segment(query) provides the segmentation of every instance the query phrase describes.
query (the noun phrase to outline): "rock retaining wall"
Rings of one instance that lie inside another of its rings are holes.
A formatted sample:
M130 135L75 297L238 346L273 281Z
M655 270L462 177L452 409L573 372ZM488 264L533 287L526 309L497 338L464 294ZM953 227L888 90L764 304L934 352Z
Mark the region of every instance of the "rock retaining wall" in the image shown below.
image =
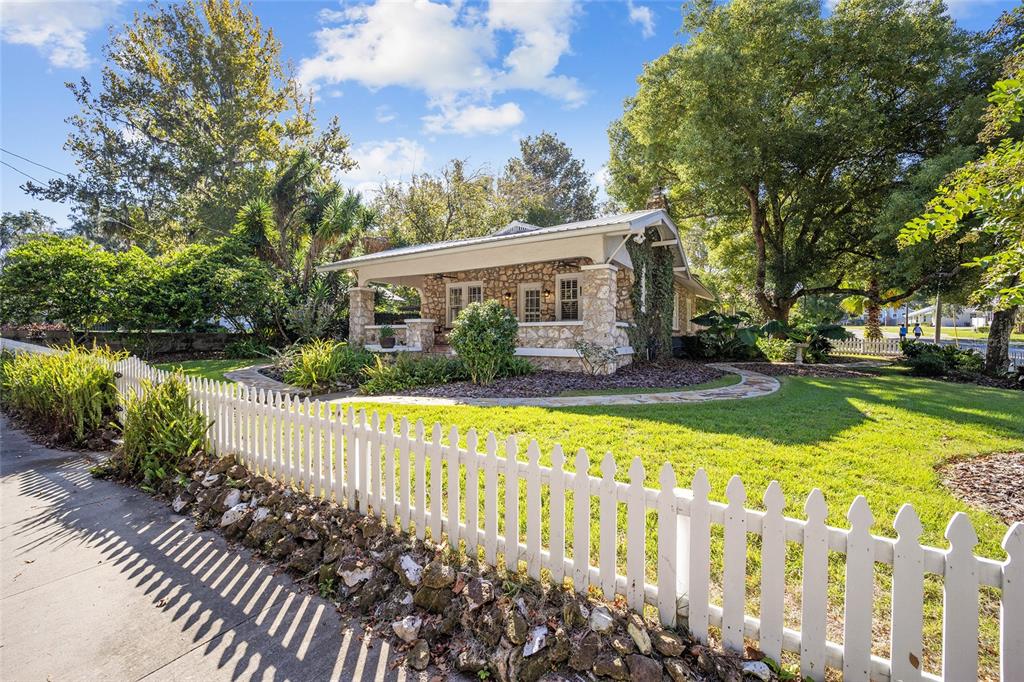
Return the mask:
M379 635L393 640L399 659L388 667L403 663L415 670L453 670L505 682L584 678L646 682L741 679L746 668L767 671L765 664L735 656L722 656L693 640L686 631L663 628L620 606L585 597L561 585L546 584L508 574L397 530L374 516L363 516L250 473L231 457L211 461L199 455L186 464L187 486L168 478L159 491L171 498L174 511L192 515L200 527L213 527L310 582L323 595L338 601L340 609L357 611L376 623ZM770 670L763 679L773 679Z

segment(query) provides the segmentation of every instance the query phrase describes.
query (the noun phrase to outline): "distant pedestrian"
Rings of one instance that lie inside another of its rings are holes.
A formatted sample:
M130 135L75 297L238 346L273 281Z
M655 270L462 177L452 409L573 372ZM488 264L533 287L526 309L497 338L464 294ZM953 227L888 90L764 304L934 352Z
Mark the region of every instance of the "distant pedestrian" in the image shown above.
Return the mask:
M908 331L906 324L902 324L899 328L899 335L900 341L904 341L907 337Z
M919 340L923 334L923 330L920 324L916 324L913 331L915 338Z

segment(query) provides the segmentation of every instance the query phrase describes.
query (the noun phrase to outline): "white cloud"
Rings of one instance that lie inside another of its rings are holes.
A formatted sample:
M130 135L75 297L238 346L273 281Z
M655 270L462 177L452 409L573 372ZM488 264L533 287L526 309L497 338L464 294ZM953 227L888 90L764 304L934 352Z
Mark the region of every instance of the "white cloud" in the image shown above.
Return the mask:
M633 0L627 0L629 22L640 25L642 32L643 38L649 38L653 36L655 32L655 25L653 12L650 7L634 4Z
M360 145L353 150L352 156L359 163L357 167L340 175L340 179L347 185L363 193L372 195L383 181L406 178L422 169L428 155L421 143L405 138L397 138L392 140L381 140L368 142Z
M441 134L459 134L468 136L499 133L519 125L524 120L524 113L518 105L511 101L497 106L468 105L464 106L442 105L440 113L423 117L425 130L430 133Z
M422 91L434 112L423 118L429 130L451 132L464 128L479 132L504 130L522 120L522 110L514 104L491 105L492 97L513 90L536 91L573 107L583 104L587 94L576 79L556 72L561 57L570 51L570 38L577 10L576 3L563 0L538 0L527 5L509 0L493 0L486 6L418 0L400 3L377 0L371 3L320 12L320 19L327 24L315 33L317 54L300 62L299 77L311 87L354 81L374 90L394 85Z
M35 0L27 2L0 2L0 33L4 42L33 46L46 57L53 67L83 69L90 64L91 58L85 44L87 36L90 32L105 25L114 14L119 0L67 2L50 2L43 0Z
M397 118L397 114L387 105L377 106L375 113L375 120L379 123L389 123Z

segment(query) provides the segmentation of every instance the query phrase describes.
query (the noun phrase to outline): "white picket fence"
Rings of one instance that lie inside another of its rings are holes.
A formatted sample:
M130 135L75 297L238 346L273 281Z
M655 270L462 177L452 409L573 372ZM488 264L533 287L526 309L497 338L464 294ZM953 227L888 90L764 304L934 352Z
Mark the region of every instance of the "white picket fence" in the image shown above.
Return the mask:
M895 357L901 355L899 339L893 338L886 338L878 340L868 340L861 338L853 338L843 340L833 341L834 352L838 354L851 354L884 357Z
M1001 589L1000 646L1002 680L1020 679L1024 668L1024 523L1015 523L1002 542L1009 557L1004 563L973 555L978 541L967 514L955 513L946 530L949 550L919 545L922 523L913 507L904 504L895 519L896 540L871 535L873 517L865 498L859 495L848 510L849 529L826 526L827 507L821 490L813 490L805 503L806 520L784 517L784 493L776 481L763 494L764 511L746 509L746 492L739 475L728 481L726 504L710 500L707 473L698 469L688 489L679 489L673 467L666 461L659 473L660 489L646 488L646 470L638 457L628 469L628 483L616 480L617 465L611 452L600 461L601 476L588 475L592 460L584 449L574 454L574 471L565 470L566 456L557 444L550 453L551 467L540 466L541 451L535 441L528 442L526 462L519 459L519 441L513 436L500 443L492 432L482 439L476 431L445 430L359 411L333 411L330 404L220 382L188 379L196 406L213 422L209 445L219 453L233 453L251 470L367 514L381 515L420 538L446 539L495 565L500 554L509 567L524 562L529 575L539 579L543 570L559 583L568 577L579 592L595 585L608 599L621 594L635 610L651 604L665 625L685 624L696 638L708 642L710 626L718 627L725 648L742 652L745 638L777 661L784 650L799 655L801 675L822 681L827 666L842 672L846 680L970 680L979 676L979 586ZM940 671L922 671L925 574L940 576L944 587L942 662ZM872 653L874 579L877 565L892 566L891 651L889 660ZM828 552L846 555L845 597L842 644L826 640ZM784 627L786 543L803 545L800 631ZM749 534L761 536L760 613L746 613L746 569ZM168 375L132 357L118 364L120 392L141 391L145 380L160 381ZM723 527L722 605L712 603L711 527ZM649 514L656 518L656 556L648 556ZM598 535L592 538L595 498ZM625 562L619 563L624 538Z

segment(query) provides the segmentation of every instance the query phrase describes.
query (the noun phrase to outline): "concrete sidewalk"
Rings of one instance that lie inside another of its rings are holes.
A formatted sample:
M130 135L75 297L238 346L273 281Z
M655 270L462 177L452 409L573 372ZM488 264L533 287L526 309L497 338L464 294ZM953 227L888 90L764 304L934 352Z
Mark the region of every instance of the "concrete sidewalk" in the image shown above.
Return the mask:
M343 619L333 606L239 548L230 548L218 533L196 531L191 522L145 494L112 482L92 479L87 470L95 462L81 453L52 450L35 444L0 418L0 679L12 682L43 680L217 680L240 679L295 680L401 680L418 676L389 664L396 656L386 641L367 638L358 622Z

